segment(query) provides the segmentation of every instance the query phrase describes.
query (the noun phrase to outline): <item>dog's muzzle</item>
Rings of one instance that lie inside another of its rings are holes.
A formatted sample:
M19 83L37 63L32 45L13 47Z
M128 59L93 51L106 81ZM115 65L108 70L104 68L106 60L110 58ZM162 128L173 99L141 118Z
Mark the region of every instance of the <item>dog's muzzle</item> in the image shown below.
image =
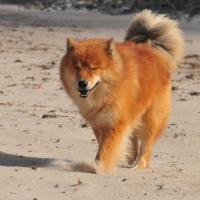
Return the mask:
M88 82L85 80L80 80L78 83L78 90L80 94L80 97L85 98L89 95L90 92L94 90L99 83L98 81L91 89L88 89Z

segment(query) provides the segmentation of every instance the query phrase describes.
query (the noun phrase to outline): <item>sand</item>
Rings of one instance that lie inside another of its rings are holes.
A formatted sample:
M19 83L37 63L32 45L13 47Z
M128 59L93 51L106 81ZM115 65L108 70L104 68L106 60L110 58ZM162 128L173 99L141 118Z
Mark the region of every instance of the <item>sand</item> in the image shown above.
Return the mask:
M131 169L124 167L120 167L115 175L86 173L79 171L69 171L69 166L82 161L92 163L97 149L97 143L90 127L85 127L85 123L70 99L66 95L59 80L59 61L65 51L65 37L76 37L80 38L93 37L113 37L117 40L122 40L126 28L132 16L111 16L93 13L70 11L63 13L45 13L38 11L29 11L13 6L0 6L0 145L0 200L68 200L84 199L91 200L118 200L133 199L142 200L146 199L153 200L159 199L166 200L174 199L189 200L200 199L200 152L199 148L200 140L200 109L199 105L200 99L200 50L199 46L200 36L200 18L196 18L189 22L185 19L181 20L187 44L184 62L173 77L173 108L168 127L155 146L150 169L145 170Z

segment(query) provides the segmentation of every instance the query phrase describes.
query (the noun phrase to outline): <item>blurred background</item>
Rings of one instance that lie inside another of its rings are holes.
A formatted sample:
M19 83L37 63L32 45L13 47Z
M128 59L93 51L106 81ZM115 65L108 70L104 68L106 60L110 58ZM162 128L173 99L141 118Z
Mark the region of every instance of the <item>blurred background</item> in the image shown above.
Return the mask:
M30 8L34 8L42 10L52 11L59 10L66 10L70 8L78 9L95 10L105 13L112 14L127 14L146 8L159 11L160 12L169 13L175 15L183 14L187 14L191 17L197 14L200 14L200 0L0 0L0 3L5 4L16 4L24 6Z

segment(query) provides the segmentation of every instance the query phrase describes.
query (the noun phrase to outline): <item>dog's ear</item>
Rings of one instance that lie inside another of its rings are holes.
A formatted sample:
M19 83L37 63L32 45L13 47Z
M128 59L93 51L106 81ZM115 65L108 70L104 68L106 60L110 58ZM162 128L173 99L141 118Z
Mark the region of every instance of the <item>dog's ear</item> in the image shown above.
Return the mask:
M106 43L106 50L108 54L109 55L114 56L116 52L114 39L112 38L111 38L107 40Z
M67 46L66 50L67 48L67 53L68 53L74 50L75 48L76 41L75 40L71 38L67 38Z

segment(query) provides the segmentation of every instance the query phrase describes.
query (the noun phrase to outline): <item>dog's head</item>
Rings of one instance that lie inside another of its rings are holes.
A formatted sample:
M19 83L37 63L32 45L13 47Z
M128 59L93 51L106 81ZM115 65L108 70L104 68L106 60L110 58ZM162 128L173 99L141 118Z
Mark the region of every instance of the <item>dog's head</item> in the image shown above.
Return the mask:
M70 76L73 76L73 81L74 86L79 93L81 98L86 98L89 94L93 92L109 79L111 74L115 71L115 67L117 58L117 53L115 45L113 39L105 40L101 39L81 40L67 39L67 67L70 72Z

